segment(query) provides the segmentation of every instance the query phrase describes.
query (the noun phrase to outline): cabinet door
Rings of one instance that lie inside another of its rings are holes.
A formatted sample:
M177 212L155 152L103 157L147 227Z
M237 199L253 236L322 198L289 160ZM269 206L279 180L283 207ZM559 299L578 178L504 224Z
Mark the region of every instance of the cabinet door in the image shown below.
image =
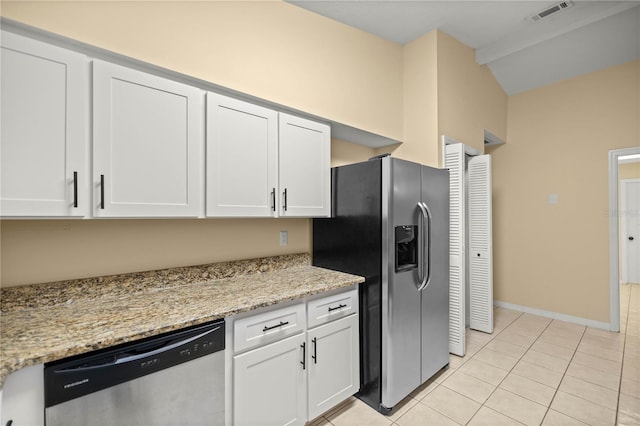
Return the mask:
M281 202L280 207L281 216L302 217L330 217L330 129L328 125L322 124L286 114L280 112L279 141L279 178Z
M1 41L1 145L1 216L31 216L48 217L85 216L89 210L87 163L89 83L88 61L83 55L3 31Z
M297 335L234 357L233 424L238 426L259 425L304 425L306 420L306 373L304 369L305 339L304 333Z
M99 61L93 61L93 144L94 215L98 217L193 217L202 214L204 93L196 88L130 69Z
M276 111L213 93L207 93L206 179L207 201L206 215L218 217L240 216L245 217L271 217L276 215L278 127L278 115Z
M312 420L355 393L359 391L359 342L358 315L350 316L318 327L307 332L308 358L309 367L308 372L308 418Z

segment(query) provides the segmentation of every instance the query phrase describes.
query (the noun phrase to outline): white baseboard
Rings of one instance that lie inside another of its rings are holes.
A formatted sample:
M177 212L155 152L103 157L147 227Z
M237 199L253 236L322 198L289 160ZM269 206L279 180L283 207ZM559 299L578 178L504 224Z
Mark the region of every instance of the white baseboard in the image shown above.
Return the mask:
M578 317L529 307L500 301L494 301L494 306L508 309L523 312L567 322L599 329L610 331L610 324L608 323Z

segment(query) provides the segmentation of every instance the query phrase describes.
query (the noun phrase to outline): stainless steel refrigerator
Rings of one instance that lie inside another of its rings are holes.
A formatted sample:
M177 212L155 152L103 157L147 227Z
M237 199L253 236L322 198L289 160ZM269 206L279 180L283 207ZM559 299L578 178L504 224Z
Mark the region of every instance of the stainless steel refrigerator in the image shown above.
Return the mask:
M388 415L401 400L449 363L449 172L386 156L355 164L332 168L332 218L313 220L313 265L363 276L367 279L360 287L360 319L361 389L357 397L379 411Z

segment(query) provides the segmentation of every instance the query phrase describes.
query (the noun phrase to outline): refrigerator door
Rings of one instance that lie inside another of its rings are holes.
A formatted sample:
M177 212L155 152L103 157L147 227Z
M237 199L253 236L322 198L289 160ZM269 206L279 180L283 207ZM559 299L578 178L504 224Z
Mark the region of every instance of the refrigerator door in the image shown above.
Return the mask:
M421 301L418 278L418 268L404 267L396 269L396 235L402 235L403 239L413 229L421 233L418 204L421 200L421 165L385 156L382 160L382 233L383 237L382 266L382 382L381 405L387 408L392 408L412 391L421 384ZM398 227L407 231L396 233Z
M422 303L421 310L422 331L421 342L422 366L421 377L423 383L449 363L449 212L449 171L445 169L438 169L422 166L421 181L422 194L421 199L429 214L428 221L428 227L425 231L425 241L428 269L426 286L421 292Z

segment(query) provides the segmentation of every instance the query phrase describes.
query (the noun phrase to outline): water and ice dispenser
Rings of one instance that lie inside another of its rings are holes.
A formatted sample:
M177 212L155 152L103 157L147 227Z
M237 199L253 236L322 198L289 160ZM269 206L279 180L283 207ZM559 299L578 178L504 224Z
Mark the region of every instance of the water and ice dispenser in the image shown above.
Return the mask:
M395 272L410 270L418 267L418 242L417 225L401 225L395 227Z

